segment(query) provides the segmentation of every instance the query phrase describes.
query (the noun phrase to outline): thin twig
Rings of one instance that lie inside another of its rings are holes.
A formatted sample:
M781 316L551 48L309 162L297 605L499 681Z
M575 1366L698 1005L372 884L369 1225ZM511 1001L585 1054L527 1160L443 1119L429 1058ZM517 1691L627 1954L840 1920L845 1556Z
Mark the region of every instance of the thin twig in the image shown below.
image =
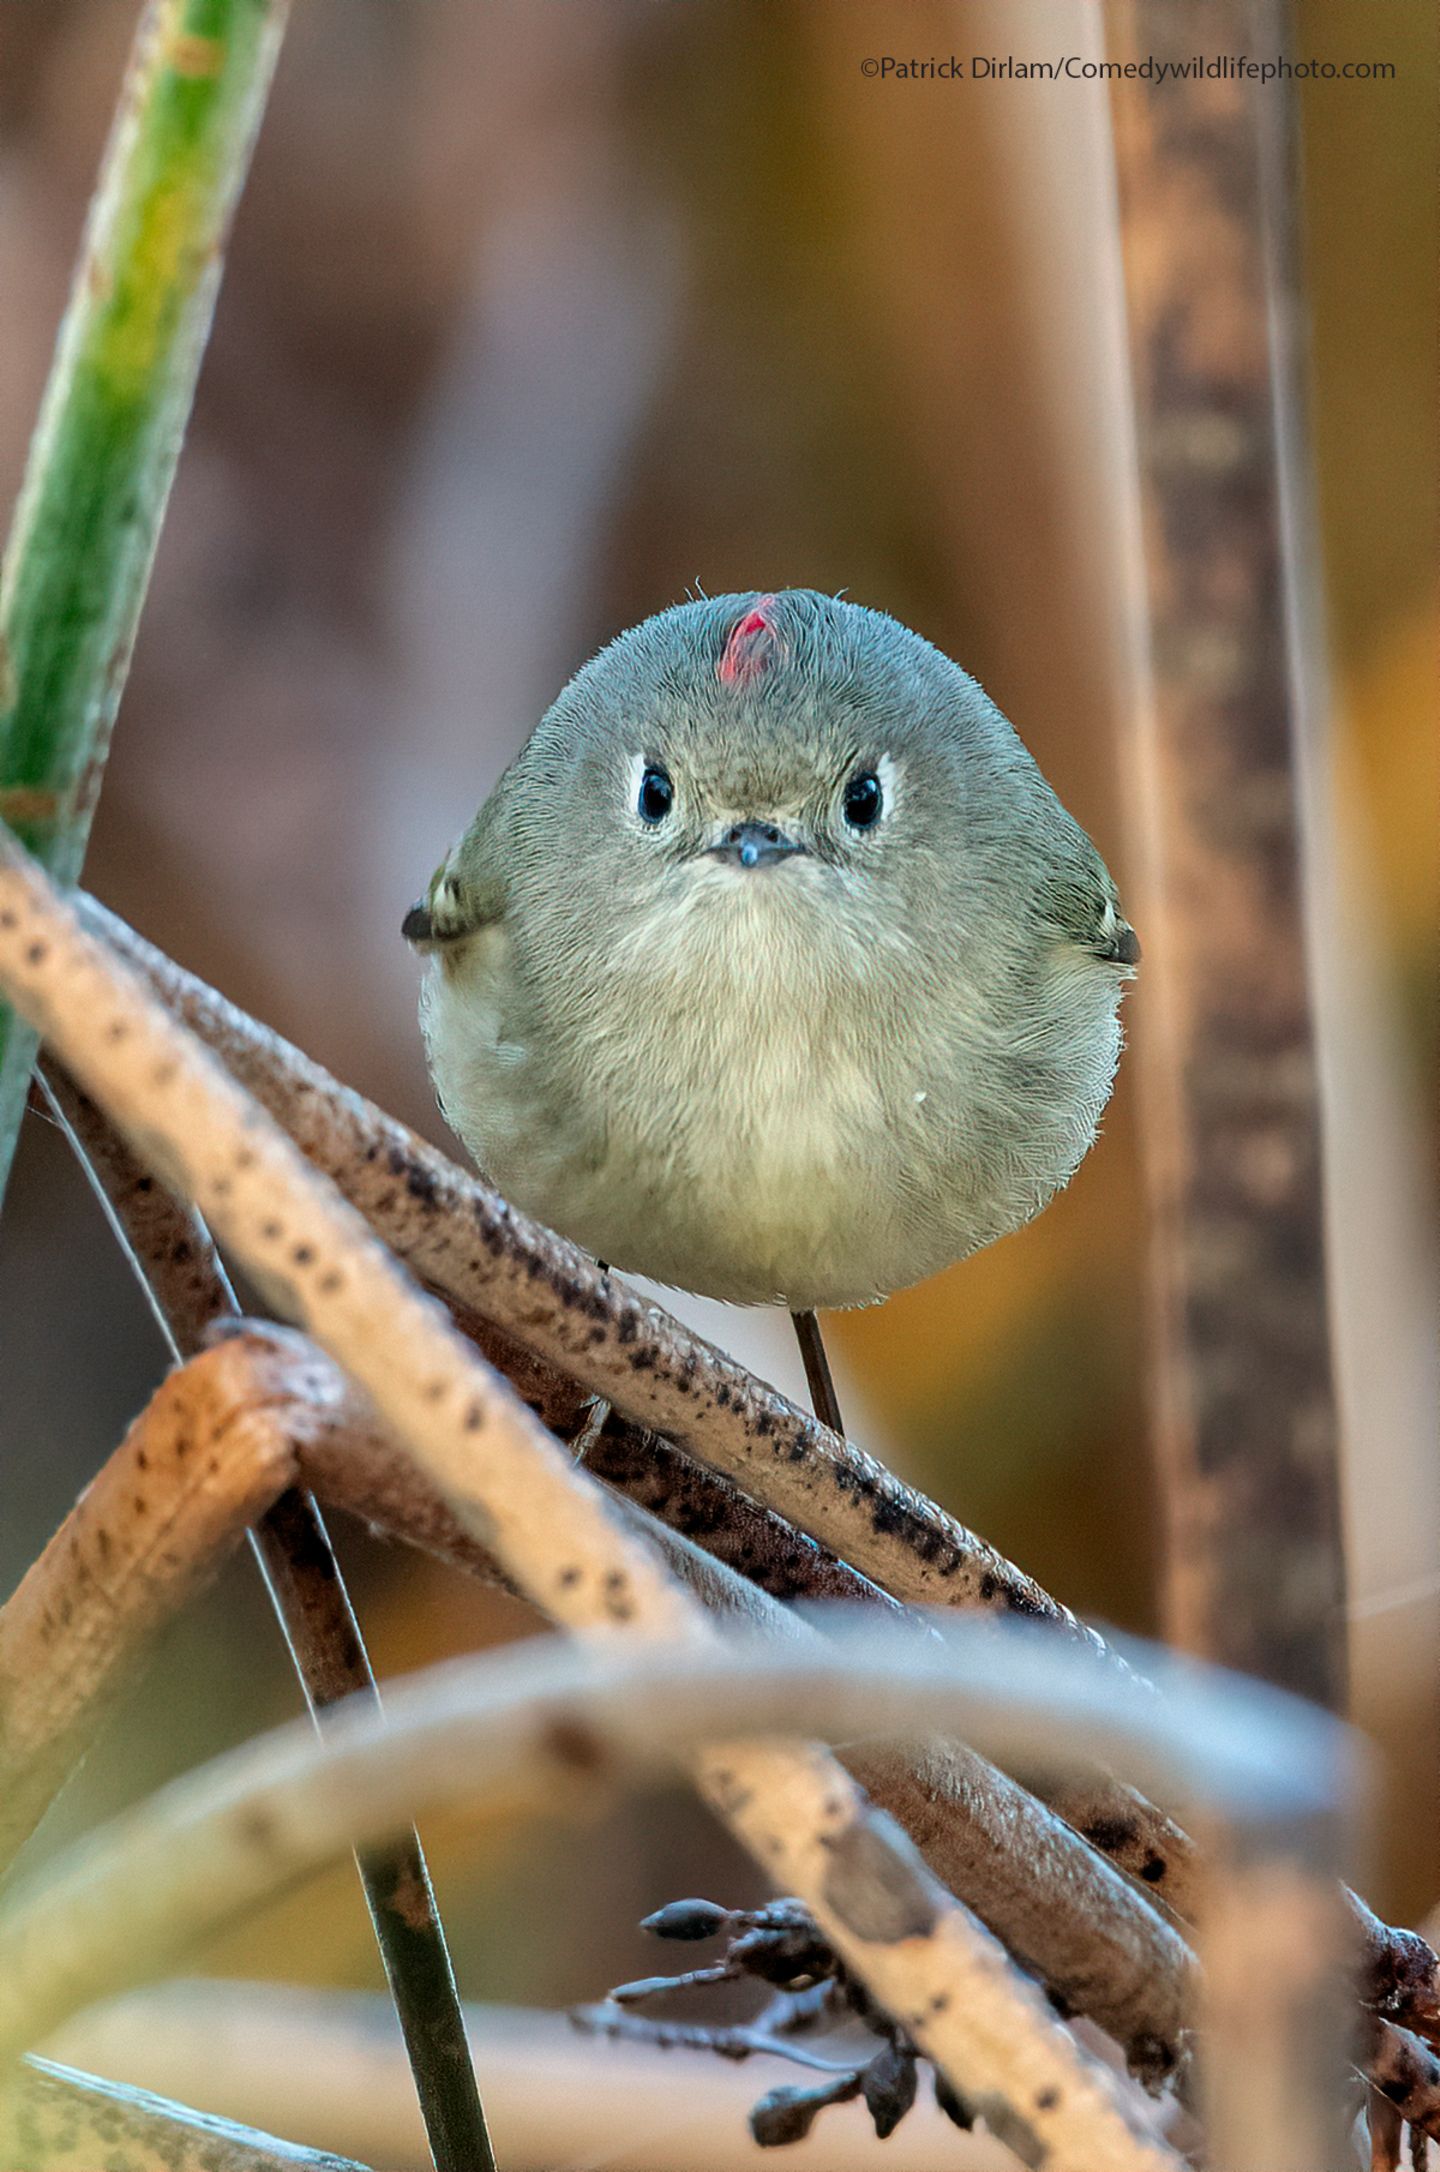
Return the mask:
M408 2054L436 2172L495 2172L494 2156L469 2052L451 1961L421 1842L413 1827L382 1852L357 1859L357 1868ZM50 1067L41 1072L42 1089L104 1205L177 1363L196 1353L216 1321L238 1314L238 1304L202 1219L149 1177L108 1122L62 1072ZM250 1531L250 1542L313 1717L348 1696L380 1703L364 1640L317 1504L305 1490L287 1486Z
M706 1617L522 1403L259 1108L104 945L83 933L75 913L14 841L0 833L0 983L155 1172L196 1204L271 1304L306 1327L368 1391L398 1439L527 1594L573 1628L605 1640L624 1632L684 1647L711 1643ZM716 1743L697 1753L694 1772L704 1794L777 1881L805 1901L840 1955L887 2009L905 2016L921 2048L965 2097L1028 2092L1038 2068L1055 2073L1058 2099L1034 2114L1039 2144L1114 2168L1164 2162L1136 2133L1127 2101L1067 2038L1057 2043L1021 1993L1002 1950L933 1878L897 1827L874 1812L836 1760L802 1743ZM893 1903L854 1913L836 1882L836 1863L864 1863L874 1892L889 1885Z

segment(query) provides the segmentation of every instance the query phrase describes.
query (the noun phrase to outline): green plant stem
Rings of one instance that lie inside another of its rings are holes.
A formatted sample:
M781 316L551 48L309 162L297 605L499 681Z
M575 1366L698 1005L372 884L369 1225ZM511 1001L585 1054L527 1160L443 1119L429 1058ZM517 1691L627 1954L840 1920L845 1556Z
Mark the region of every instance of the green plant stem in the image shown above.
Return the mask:
M69 883L80 869L151 565L210 324L229 222L246 174L284 26L288 0L149 0L141 22L94 197L0 575L0 816L58 879ZM36 1047L31 1029L0 1005L0 1193L8 1173Z

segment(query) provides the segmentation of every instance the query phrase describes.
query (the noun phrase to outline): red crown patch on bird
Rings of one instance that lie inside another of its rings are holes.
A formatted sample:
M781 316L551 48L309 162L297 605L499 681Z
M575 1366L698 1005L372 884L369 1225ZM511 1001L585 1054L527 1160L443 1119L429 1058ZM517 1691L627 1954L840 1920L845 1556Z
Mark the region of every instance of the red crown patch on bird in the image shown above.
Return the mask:
M785 654L784 647L775 622L779 600L773 594L762 597L742 615L731 630L716 669L717 680L725 686L743 686L752 682Z

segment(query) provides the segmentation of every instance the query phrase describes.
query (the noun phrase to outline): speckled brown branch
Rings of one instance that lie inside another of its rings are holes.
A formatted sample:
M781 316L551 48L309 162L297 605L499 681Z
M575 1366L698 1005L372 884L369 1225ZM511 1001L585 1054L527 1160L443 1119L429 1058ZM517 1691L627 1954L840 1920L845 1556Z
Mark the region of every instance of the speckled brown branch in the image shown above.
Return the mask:
M257 1095L316 1166L329 1173L378 1230L442 1283L449 1262L463 1255L466 1233L487 1222L492 1195L411 1133L150 945L94 901L82 895L76 902L89 925L124 956ZM1045 1786L1045 1798L1065 1820L1185 1920L1198 1920L1203 1900L1203 1871L1190 1838L1143 1796L1103 1774ZM1419 1934L1384 1925L1351 1893L1348 1899L1363 1938L1362 1989L1382 2013L1428 2036L1440 2016L1440 1958ZM566 1429L578 1422L575 1383L563 1365L537 1356L472 1308L456 1304L456 1318L515 1378L522 1394ZM587 1309L616 1304L624 1295L615 1277L601 1276L586 1257L494 1201L495 1214L567 1259ZM531 1279L497 1276L495 1288L512 1291L520 1327L534 1301ZM643 1466L644 1437L617 1419L622 1462ZM702 1369L710 1347L673 1322L673 1333L693 1368ZM775 1401L802 1430L814 1422L755 1383L762 1414ZM709 1545L703 1512L693 1525L682 1505L675 1526ZM681 1502L690 1463L671 1450ZM724 1421L726 1380L716 1381L712 1417ZM664 1515L663 1494L645 1503ZM806 1557L792 1554L789 1561L803 1571ZM550 1286L537 1268L542 1296Z
M152 2094L36 2058L26 2058L0 2090L0 2172L94 2172L102 2163L106 2172L366 2172L356 2161L277 2140L235 2122L196 2112Z
M690 1540L779 1600L805 1598L876 1604L895 1616L900 1604L850 1565L744 1493L731 1480L688 1456L657 1434L626 1419L497 1324L440 1291L457 1326L508 1379L549 1430L570 1445L585 1467L670 1529Z
M574 1437L590 1395L605 1397L615 1409L585 1458L662 1518L783 1597L802 1576L811 1595L863 1598L879 1587L892 1596L1051 1620L1105 1656L1103 1642L1004 1557L744 1369L570 1245L511 1209L498 1195L151 946L90 898L77 901L86 921L216 1053L416 1273L453 1305L458 1321L564 1438ZM1183 1918L1197 1907L1194 1850L1182 1830L1134 1791L1097 1776L1082 1783L1056 1784L1051 1807ZM792 1525L818 1544L814 1553L785 1533ZM854 1542L840 1559L828 1548ZM758 1521L751 1500L769 1511Z
M1363 2018L1359 2057L1371 2085L1395 2110L1404 2121L1418 2127L1430 2139L1440 2143L1440 2060L1432 2049L1413 2034L1369 2014Z
M305 1482L324 1500L363 1515L383 1534L420 1545L468 1572L494 1578L497 1566L404 1460L335 1367L293 1331L247 1323L169 1377L0 1616L1 1840L12 1854L143 1661L158 1630L211 1574L264 1505ZM860 1747L845 1758L875 1803L907 1829L932 1869L1042 1980L1063 2009L1086 2013L1123 2044L1136 2070L1153 2082L1175 2065L1192 1996L1192 1959L1182 1939L1079 1839L1014 1782L969 1750L937 1741L918 1752ZM671 1534L666 1558L716 1616L771 1635L804 1638L817 1633L766 1595ZM103 1592L89 1570L99 1560L107 1573ZM253 1458L248 1485L235 1459Z
M494 2156L469 2052L454 1975L421 1841L412 1827L382 1853L356 1863L412 2070L436 2172L495 2172ZM238 1304L201 1216L150 1177L93 1103L53 1064L40 1085L104 1204L177 1361L197 1353L215 1322L237 1315ZM316 1501L303 1487L286 1486L253 1525L248 1536L313 1717L348 1696L379 1700L364 1640Z
M1359 1939L1359 1968L1362 1997L1381 2017L1402 2024L1433 2045L1440 2045L1440 1967L1434 1947L1423 1933L1388 1925L1378 1918L1358 1896L1347 1894Z
M86 898L78 904L87 926L144 976L175 1017L200 1036L425 1283L505 1329L591 1394L729 1476L746 1492L901 1600L966 1606L1050 1620L1099 1652L1102 1641L1013 1564L854 1445L845 1441L567 1242L515 1210L479 1178L472 1177L172 962Z
M153 1170L198 1207L276 1310L304 1325L368 1392L404 1447L528 1595L573 1629L599 1638L644 1635L678 1648L712 1640L706 1617L501 1377L479 1356L260 1108L107 947L83 933L75 913L13 840L0 833L0 985ZM721 1741L696 1755L696 1784L779 1884L804 1900L849 1966L965 2096L1019 2091L1041 2146L1114 2168L1164 2162L1136 2135L1125 2102L1070 2041L1039 2025L1008 1970L1003 1951L937 1882L899 1829L872 1809L838 1762L804 1743ZM1038 2063L1064 2076L1038 2110L1026 2096ZM990 2028L999 2012L1011 2023L1000 2038ZM963 1993L987 1985L979 2005Z
M159 951L92 899L76 900L88 926L114 947L212 1048L282 1124L314 1165L329 1174L378 1231L439 1289L463 1286L473 1302L457 1316L508 1368L516 1342L475 1308L484 1302L512 1305L514 1331L531 1336L534 1316L550 1320L560 1262L585 1323L603 1314L621 1351L636 1334L634 1314L663 1319L682 1368L710 1382L708 1423L721 1435L730 1426L742 1441L748 1424L771 1428L780 1448L818 1437L814 1421L756 1382L743 1405L731 1392L731 1377L749 1378L726 1357L714 1378L706 1373L711 1347L598 1271L587 1257L513 1212L480 1183ZM1045 1788L1046 1798L1062 1817L1186 1921L1197 1920L1203 1903L1203 1873L1188 1835L1133 1790L1099 1776ZM1367 1943L1363 1981L1381 2011L1426 2033L1440 2011L1440 1959L1418 1935L1381 1924L1350 1896ZM537 1361L532 1351L522 1389L539 1407L575 1413L575 1378L591 1393L607 1394L612 1373L595 1376L562 1351ZM990 1590L983 1570L975 1593L981 1604L1023 1613L1034 1584L1018 1570ZM643 1444L627 1433L623 1460L643 1460ZM708 1545L710 1537L680 1514L676 1526ZM765 1467L748 1471L757 1496L764 1496ZM1059 1619L1064 1610L1042 1593L1046 1611ZM582 1343L602 1331L591 1323L578 1338ZM683 1497L684 1467L677 1467L677 1488ZM1001 1558L975 1540L985 1559ZM645 1503L664 1515L658 1498Z
M293 1453L271 1414L288 1394L283 1367L267 1349L248 1353L226 1347L170 1375L0 1612L0 1866L10 1861L83 1751L113 1700L116 1684L137 1670L163 1626L207 1584L250 1523L265 1512L294 1477Z
M1295 750L1296 694L1289 663L1276 422L1275 322L1296 307L1293 264L1268 263L1260 127L1286 107L1294 88L1182 74L1117 82L1112 91L1145 524L1154 700L1139 710L1130 774L1148 945L1165 966L1137 999L1134 1030L1148 1112L1143 1134L1155 1240L1157 1435L1168 1531L1169 1622L1175 1642L1342 1710L1345 1702L1344 1567L1323 1247L1321 1139L1305 948ZM1117 59L1193 57L1193 13L1152 0L1109 0L1110 44ZM1242 52L1258 43L1253 0L1211 0L1204 19L1213 51ZM1265 50L1283 43L1281 18L1266 9Z

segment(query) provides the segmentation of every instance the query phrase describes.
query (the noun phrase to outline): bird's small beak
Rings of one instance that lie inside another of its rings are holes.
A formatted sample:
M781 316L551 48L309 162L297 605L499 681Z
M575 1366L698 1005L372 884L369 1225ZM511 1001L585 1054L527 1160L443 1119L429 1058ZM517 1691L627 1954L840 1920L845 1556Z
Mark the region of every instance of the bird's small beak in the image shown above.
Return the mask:
M788 857L806 853L809 849L802 841L786 833L775 823L750 820L731 825L707 850L708 855L747 869L768 865Z

